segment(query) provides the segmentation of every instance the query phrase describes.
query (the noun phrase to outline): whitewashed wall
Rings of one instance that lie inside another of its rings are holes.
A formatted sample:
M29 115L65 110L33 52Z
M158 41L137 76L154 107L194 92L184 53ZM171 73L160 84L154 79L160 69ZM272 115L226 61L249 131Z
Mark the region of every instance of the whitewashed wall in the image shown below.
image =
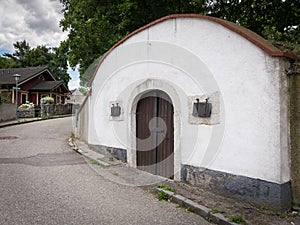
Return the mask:
M135 166L135 121L134 116L136 104L139 98L146 90L159 89L165 91L171 98L174 106L175 150L175 179L180 179L180 165L184 164L256 178L278 183L289 182L288 147L287 106L287 86L282 63L280 58L271 57L262 50L241 36L214 22L197 18L181 18L164 21L136 34L114 49L106 58L101 65L92 84L92 95L90 99L89 132L88 143L95 145L102 145L127 149L130 166ZM213 125L193 124L191 118L192 99L197 96L213 96L214 109L219 108L216 112L218 118ZM111 102L119 101L122 108L122 114L119 118L115 119L110 116Z

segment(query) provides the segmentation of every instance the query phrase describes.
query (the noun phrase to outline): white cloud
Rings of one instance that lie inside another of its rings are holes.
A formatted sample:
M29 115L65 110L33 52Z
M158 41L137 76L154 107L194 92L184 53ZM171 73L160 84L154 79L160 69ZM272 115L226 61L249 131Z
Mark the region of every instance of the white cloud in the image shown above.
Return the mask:
M0 0L0 53L9 52L14 52L13 43L19 41L26 40L32 48L38 45L45 45L48 47L54 47L59 46L60 42L67 38L67 33L62 31L59 26L59 22L63 17L62 6L59 0ZM71 80L69 83L69 88L72 89L79 87L79 79L78 70L73 71L69 68L68 72L71 76Z
M68 84L69 90L73 90L79 87L80 85L79 73L77 68L74 70L73 71L70 67L68 70L68 72L71 77L71 79Z
M63 33L59 26L59 22L63 17L62 11L62 6L59 0L1 0L0 7L0 28L1 32L0 37L0 49L2 48L13 52L13 42L25 40L29 43L31 47L35 47L38 45L45 45L49 47L58 46L61 41L67 38L67 33Z
M68 86L69 90L73 90L78 88L79 86L80 88L79 82L81 81L77 78L78 79L75 78L73 78L69 81Z

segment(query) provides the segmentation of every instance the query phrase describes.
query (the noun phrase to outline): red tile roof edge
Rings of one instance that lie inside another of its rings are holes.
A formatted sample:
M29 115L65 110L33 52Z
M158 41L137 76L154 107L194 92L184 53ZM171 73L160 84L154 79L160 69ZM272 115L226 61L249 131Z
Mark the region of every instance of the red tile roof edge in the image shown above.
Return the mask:
M136 34L140 32L157 24L165 21L170 19L183 18L195 18L208 20L216 23L221 25L230 30L240 35L255 45L260 48L268 54L274 57L285 57L296 61L299 57L293 54L284 52L277 48L273 44L256 33L244 27L238 25L229 21L228 21L214 17L197 14L171 14L173 15L166 16L156 20L132 32L126 36L109 49L103 56L99 62L91 79L89 83L90 87L100 66L107 56L117 47Z

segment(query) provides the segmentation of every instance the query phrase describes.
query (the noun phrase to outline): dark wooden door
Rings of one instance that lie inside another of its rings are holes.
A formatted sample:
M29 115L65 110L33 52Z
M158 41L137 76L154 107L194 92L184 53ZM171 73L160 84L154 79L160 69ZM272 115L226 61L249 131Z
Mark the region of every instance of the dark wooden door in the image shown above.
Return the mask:
M173 114L174 113L173 106L169 97L163 92L155 91L142 97L138 103L136 113L137 159L137 167L140 169L151 173L169 178L173 178L174 172L174 137Z

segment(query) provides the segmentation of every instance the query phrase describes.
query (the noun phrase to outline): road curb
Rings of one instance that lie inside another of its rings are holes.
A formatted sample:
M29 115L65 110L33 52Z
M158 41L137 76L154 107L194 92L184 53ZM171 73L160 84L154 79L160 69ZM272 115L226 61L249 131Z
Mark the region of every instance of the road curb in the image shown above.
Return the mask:
M84 151L86 150L80 148L75 141L71 138L69 138L68 143L70 147L72 147L73 150L90 160L93 160L97 162L100 167L106 168L111 166L111 164L106 162L100 159L104 156L91 150L87 151Z
M110 166L111 165L98 159L92 156L85 152L80 149L76 150L74 151L76 151L80 154L87 158L87 159L96 161L100 166L105 168Z
M220 213L212 213L210 209L191 200L180 195L174 193L174 192L166 190L160 188L156 188L154 189L158 192L163 192L169 196L170 201L174 203L189 209L194 213L202 217L210 222L220 225L237 225L237 223L231 222L222 214Z

